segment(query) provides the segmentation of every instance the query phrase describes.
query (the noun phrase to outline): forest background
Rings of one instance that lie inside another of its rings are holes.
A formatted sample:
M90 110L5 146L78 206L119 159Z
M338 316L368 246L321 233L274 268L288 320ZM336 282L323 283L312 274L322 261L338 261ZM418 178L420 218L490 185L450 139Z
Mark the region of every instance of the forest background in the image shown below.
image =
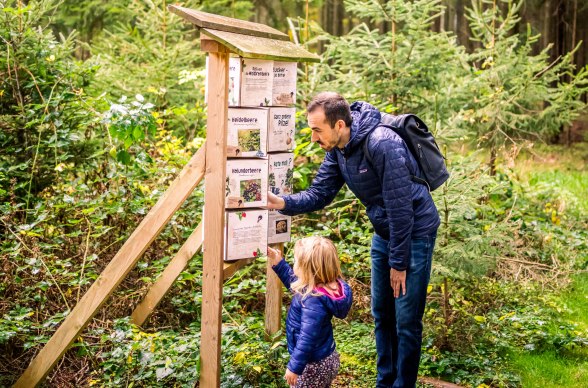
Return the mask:
M299 65L295 191L307 188L322 158L322 151L312 146L302 111L310 96L321 90L337 90L352 100L367 100L387 112L415 112L428 123L446 154L452 177L433 194L442 219L426 311L421 375L475 387L585 387L588 376L588 186L586 129L587 52L588 0L413 0L365 1L207 0L182 2L185 7L265 23L290 34L291 38L323 57L319 65ZM168 2L158 0L0 1L0 386L11 386L205 139L204 58L195 29L167 11ZM128 316L201 218L203 191L197 188L135 268L48 377L45 386L192 386L198 381L202 260L198 254L142 329L129 323ZM363 206L344 190L325 211L295 218L293 239L316 232L336 240L345 273L357 296L350 318L336 323L336 338L343 361L337 387L373 387L375 378L375 350L370 304L369 240L372 232ZM222 387L284 386L283 373L288 356L283 335L265 338L263 327L265 264L263 257L235 274L224 286Z

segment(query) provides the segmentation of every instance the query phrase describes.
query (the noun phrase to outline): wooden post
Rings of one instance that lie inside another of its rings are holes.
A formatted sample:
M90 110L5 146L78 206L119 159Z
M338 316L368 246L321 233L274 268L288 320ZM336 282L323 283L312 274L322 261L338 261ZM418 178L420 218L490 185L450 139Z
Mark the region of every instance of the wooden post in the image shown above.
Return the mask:
M220 353L223 270L224 242L226 154L228 109L228 66L229 56L221 45L218 52L209 52L208 81L207 151L206 156L204 227L205 242L203 260L202 302L201 341L201 361L200 388L220 387Z
M268 259L266 271L267 276L266 285L265 326L266 334L269 338L280 330L281 322L281 311L283 291L283 286L279 278L272 269L270 260ZM284 244L280 243L273 246L274 249L279 249L283 256L283 250Z
M173 215L198 184L199 180L203 173L206 146L202 146L184 168L166 192L159 200L95 281L72 311L66 318L46 344L31 362L13 387L20 388L27 388L34 387L41 382L65 352L71 343L80 335L91 319L136 263L151 243L161 231Z

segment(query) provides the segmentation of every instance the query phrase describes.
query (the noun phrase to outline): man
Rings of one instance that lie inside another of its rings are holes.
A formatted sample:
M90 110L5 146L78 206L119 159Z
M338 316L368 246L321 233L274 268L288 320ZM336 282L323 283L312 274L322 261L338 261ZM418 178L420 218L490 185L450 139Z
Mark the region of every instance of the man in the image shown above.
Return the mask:
M377 355L377 387L415 387L419 365L422 337L422 322L431 267L431 261L437 230L440 223L439 216L427 187L414 181L411 177L420 175L419 167L403 140L392 129L380 126L381 114L376 108L366 102L355 102L350 106L342 96L333 92L323 92L314 97L307 109L308 124L312 131L311 140L327 152L312 185L303 192L281 197L269 193L269 207L290 215L315 211L323 208L330 203L345 183L366 207L368 216L375 230L371 248L372 270L372 313L374 317ZM364 155L363 143L367 138L371 160Z

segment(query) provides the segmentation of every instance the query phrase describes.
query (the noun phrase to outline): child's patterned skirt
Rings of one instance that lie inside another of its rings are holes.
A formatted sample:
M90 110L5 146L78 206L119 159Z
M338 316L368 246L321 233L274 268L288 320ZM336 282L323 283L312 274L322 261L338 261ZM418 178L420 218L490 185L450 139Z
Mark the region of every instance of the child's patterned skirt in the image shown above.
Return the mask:
M300 375L294 388L328 388L337 375L340 365L340 357L336 350L333 353L320 361L308 363L305 368L302 375Z

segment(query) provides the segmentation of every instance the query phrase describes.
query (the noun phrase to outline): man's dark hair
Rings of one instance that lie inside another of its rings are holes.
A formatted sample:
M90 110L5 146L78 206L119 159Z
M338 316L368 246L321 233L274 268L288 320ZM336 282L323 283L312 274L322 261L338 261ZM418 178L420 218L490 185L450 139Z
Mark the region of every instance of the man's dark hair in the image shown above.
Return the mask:
M352 119L349 105L345 98L335 92L323 92L316 95L310 102L307 107L307 113L310 113L319 108L323 109L325 114L326 120L333 128L338 120L343 120L346 126L351 127Z

